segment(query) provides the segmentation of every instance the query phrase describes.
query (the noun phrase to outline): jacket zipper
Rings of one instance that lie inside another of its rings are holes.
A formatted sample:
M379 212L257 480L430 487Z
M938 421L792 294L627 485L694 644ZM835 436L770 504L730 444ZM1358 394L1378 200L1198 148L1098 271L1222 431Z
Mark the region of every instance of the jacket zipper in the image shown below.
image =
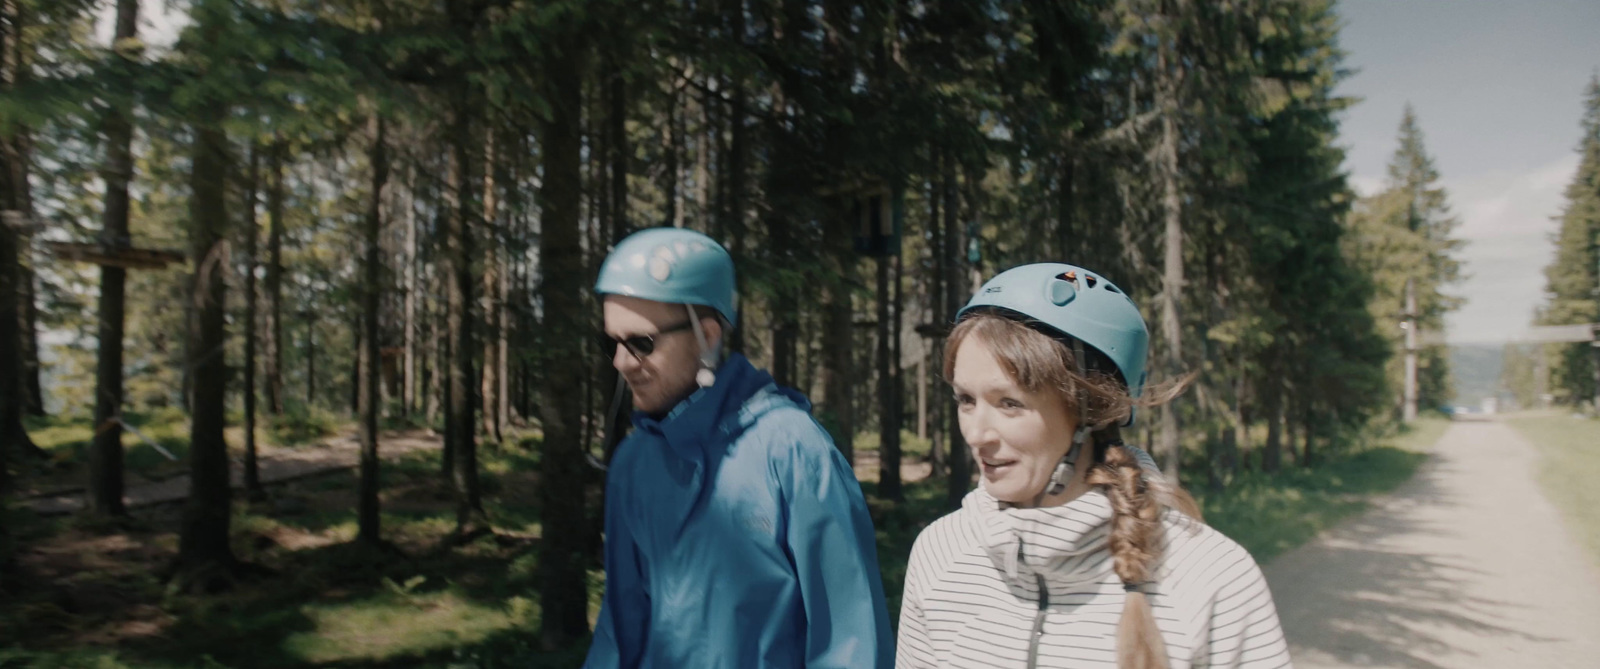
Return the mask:
M1035 574L1036 580L1039 591L1038 611L1035 619L1029 645L1027 669L1036 669L1038 665L1038 646L1043 634L1043 627L1049 604L1049 595L1047 586L1042 576Z

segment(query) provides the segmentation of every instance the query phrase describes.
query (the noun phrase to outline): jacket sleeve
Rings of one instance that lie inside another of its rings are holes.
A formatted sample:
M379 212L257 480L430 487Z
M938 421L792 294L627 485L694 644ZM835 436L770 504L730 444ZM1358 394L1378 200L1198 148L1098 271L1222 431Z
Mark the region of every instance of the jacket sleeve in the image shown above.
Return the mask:
M636 544L628 528L622 508L624 502L620 494L624 487L616 481L626 473L614 465L608 478L605 511L604 561L606 580L601 609L592 642L584 665L585 669L620 669L640 666L650 625L648 582L642 571Z
M888 668L892 666L894 650L876 552L874 528L861 490L853 472L822 429L807 417L805 425L792 432L800 437L787 458L789 472L780 472L788 503L785 539L797 576L807 623L804 641L806 668Z
M1247 554L1223 575L1224 585L1220 588L1212 606L1208 665L1214 669L1277 669L1291 667L1291 660L1268 585L1260 569Z

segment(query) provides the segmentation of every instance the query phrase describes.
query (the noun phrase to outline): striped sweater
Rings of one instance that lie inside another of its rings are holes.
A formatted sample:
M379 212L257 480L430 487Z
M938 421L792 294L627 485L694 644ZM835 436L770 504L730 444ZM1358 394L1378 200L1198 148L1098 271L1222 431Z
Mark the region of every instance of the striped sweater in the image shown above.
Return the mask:
M897 669L931 668L1116 667L1116 631L1127 595L1113 568L1107 541L1112 510L1106 495L1094 490L1062 506L1035 509L1006 508L980 487L966 496L961 509L934 522L919 535L911 554L901 610ZM1222 534L1173 510L1164 515L1163 553L1155 568L1156 582L1145 587L1174 669L1195 667L1273 669L1291 665L1272 599L1260 569L1246 551ZM1046 592L1041 607L1041 584Z

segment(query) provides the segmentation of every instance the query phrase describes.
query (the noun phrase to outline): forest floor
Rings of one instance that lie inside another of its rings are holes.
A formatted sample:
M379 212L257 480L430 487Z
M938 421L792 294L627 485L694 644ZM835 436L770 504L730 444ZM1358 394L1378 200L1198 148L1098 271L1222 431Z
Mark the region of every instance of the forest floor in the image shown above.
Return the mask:
M176 553L181 504L135 505L126 521L107 523L79 514L45 516L23 508L11 510L23 580L9 584L0 613L0 669L86 667L101 669L178 669L228 667L569 667L579 665L588 642L550 651L536 646L539 522L537 437L523 437L479 451L484 503L496 533L456 547L449 543L455 515L450 483L441 475L437 437L406 430L385 435L382 486L383 534L401 553L374 555L351 544L356 532L356 472L347 464L355 449L343 424L305 446L263 446L263 457L297 454L336 467L267 486L266 499L235 498L233 548L241 559L266 568L267 573L219 596L169 593L159 575ZM1312 537L1317 530L1360 512L1369 498L1402 483L1424 457L1407 444L1432 441L1447 423L1433 420L1412 431L1325 454L1316 469L1290 467L1274 476L1242 472L1219 493L1197 490L1210 522L1264 558ZM928 443L907 433L902 502L877 497L877 443L867 434L857 441L857 469L876 527L878 556L892 621L897 618L907 559L918 532L947 511L945 477L929 477ZM596 611L604 575L597 564L591 568L591 612ZM144 431L182 431L152 419ZM413 438L407 449L390 446Z
M1535 477L1551 464L1525 436L1504 421L1455 422L1433 448L1420 471L1391 495L1380 498L1372 510L1273 560L1266 570L1296 665L1303 668L1392 667L1435 669L1454 667L1593 667L1600 648L1600 572ZM1564 426L1564 433L1586 431L1590 468L1596 460L1593 422L1580 427Z

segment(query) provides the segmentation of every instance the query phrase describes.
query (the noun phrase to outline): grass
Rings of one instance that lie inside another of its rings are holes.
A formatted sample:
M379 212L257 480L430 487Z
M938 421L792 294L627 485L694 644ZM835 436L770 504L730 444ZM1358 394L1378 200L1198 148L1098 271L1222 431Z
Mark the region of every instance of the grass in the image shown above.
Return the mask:
M1573 533L1587 548L1596 562L1600 564L1600 487L1594 484L1600 477L1600 420L1564 414L1541 413L1520 415L1506 420L1538 448L1542 456L1538 479L1551 500L1561 511Z
M1426 458L1425 451L1442 435L1450 421L1437 417L1424 417L1410 427L1380 437L1366 445L1325 457L1312 469L1289 467L1273 476L1253 471L1237 477L1220 493L1207 493L1203 483L1189 488L1200 503L1207 523L1244 546L1260 564L1311 539L1322 531L1366 509L1371 496L1392 491L1410 478Z
M124 465L127 471L147 479L155 480L186 472L189 422L181 410L170 408L146 412L129 412L124 415L125 423L133 429L123 429ZM91 418L86 416L66 417L27 418L25 425L34 443L51 455L51 467L59 472L81 465L87 465L94 432ZM176 459L170 459L154 446L152 442L171 454Z

